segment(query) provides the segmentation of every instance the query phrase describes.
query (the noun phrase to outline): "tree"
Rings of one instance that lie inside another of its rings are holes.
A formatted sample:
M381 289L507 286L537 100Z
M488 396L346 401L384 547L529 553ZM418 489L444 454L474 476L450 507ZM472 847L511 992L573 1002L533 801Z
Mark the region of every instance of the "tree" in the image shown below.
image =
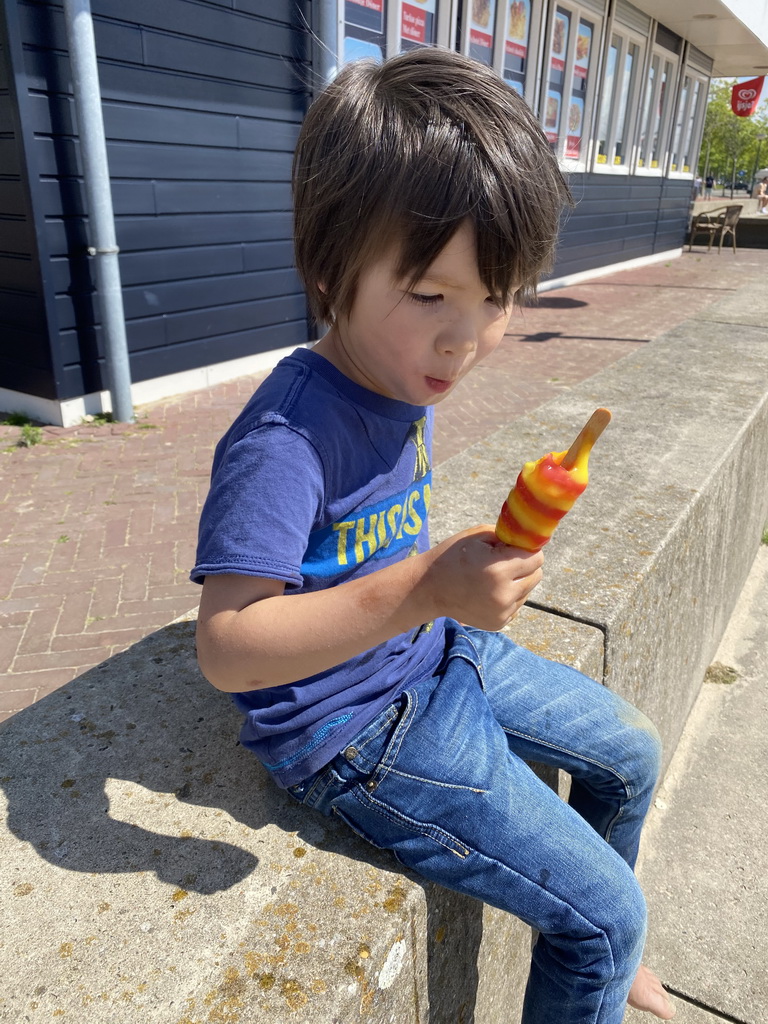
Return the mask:
M751 179L761 152L768 163L768 145L763 145L757 135L765 135L768 142L768 103L763 103L751 117L738 117L731 111L731 90L737 79L713 79L710 86L699 165L699 171L704 178L710 173L716 180L729 181L732 187L737 180L744 180L751 186Z

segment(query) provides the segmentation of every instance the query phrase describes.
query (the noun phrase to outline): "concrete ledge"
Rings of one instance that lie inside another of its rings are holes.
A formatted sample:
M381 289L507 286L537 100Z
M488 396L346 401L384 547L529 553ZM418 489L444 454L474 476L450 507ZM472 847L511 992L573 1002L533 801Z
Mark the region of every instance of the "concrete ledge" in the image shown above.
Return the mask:
M605 682L650 715L662 733L668 762L755 555L768 512L768 329L750 326L751 291L746 289L681 326L441 466L435 475L437 540L478 519L493 522L522 460L565 447L593 409L602 404L612 409L615 419L591 456L591 486L564 522L547 552L545 580L534 596L534 604L543 610L598 627L605 635Z
M728 205L742 205L742 216L756 214L758 210L758 200L742 190L735 190L732 199L729 194L721 196L716 195L709 199L696 199L692 205L692 212L694 216L702 212L708 212L716 208Z
M236 743L240 717L227 698L202 680L194 659L194 623L178 621L76 679L0 726L6 827L0 830L4 920L0 941L0 1022L59 1020L89 1024L200 1024L204 1022L320 1024L361 1020L375 1024L512 1020L519 1007L527 970L530 931L509 915L420 880L334 822L304 811L274 787L253 757ZM535 627L543 614L526 610L520 631L545 637L548 654L567 654L596 670L603 661L599 631L557 619L549 630Z
M714 210L722 211L725 206L741 204L742 210L736 229L736 240L737 248L768 248L768 216L759 213L757 199L747 198L745 192L736 192L733 199L728 198L696 201L691 207L691 220L700 213L708 213ZM706 252L708 241L706 235L698 234L693 243L693 251ZM732 253L732 241L729 236L723 246L724 250ZM687 247L691 237L687 234L685 243ZM717 254L717 243L711 251Z
M519 1014L530 935L514 918L420 881L331 821L305 813L272 787L258 763L235 743L240 719L227 699L203 682L194 663L192 622L167 627L0 725L0 772L8 823L0 832L5 920L0 939L0 1022L58 1020L87 1024L200 1024L204 1022L296 1024L454 1024L508 1024ZM768 330L749 322L749 293L721 303L440 467L435 476L434 538L495 516L523 460L566 445L594 407L608 404L616 418L592 456L592 483L548 550L545 582L514 624L513 637L541 654L573 664L629 697L657 721L670 756L756 551L768 509Z

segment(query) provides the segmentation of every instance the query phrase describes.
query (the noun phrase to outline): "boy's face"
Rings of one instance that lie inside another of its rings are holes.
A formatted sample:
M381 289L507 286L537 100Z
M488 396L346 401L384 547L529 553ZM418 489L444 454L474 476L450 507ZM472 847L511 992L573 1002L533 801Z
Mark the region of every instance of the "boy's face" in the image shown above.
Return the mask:
M350 314L339 319L314 349L355 382L377 393L415 405L432 405L442 400L479 361L495 350L504 335L511 311L493 304L478 274L474 229L468 221L463 223L415 287L395 279L395 255L383 258L369 265L361 274Z

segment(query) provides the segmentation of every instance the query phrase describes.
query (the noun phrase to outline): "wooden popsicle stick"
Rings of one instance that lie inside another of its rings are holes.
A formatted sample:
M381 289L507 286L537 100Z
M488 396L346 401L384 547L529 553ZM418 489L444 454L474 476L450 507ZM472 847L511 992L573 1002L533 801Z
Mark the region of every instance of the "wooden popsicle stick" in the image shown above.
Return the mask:
M609 410L601 407L594 412L570 447L560 464L564 469L569 470L575 465L582 447L587 444L590 450L612 418Z

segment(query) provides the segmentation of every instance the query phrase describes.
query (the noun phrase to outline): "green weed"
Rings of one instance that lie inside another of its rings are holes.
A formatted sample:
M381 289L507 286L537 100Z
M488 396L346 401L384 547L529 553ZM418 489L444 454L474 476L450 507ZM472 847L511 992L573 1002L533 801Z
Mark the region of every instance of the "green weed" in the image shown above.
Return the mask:
M41 442L43 436L43 432L41 428L27 422L21 426L21 432L17 442L17 447L30 447L36 445Z
M4 419L0 420L0 425L15 426L22 427L29 424L32 422L29 417L22 413L18 412L10 412Z

